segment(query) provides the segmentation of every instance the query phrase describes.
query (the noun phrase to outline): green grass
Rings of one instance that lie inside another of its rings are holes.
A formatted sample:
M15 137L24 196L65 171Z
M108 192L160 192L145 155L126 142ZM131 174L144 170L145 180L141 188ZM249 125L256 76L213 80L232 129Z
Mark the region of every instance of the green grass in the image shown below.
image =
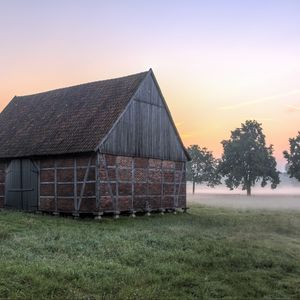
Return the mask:
M300 299L300 214L291 212L241 211L193 206L188 214L130 218L124 216L118 220L106 219L99 223L93 220L77 220L13 212L0 212L0 298L57 298L64 299L68 298L147 299L205 299L218 298L251 299L255 298Z

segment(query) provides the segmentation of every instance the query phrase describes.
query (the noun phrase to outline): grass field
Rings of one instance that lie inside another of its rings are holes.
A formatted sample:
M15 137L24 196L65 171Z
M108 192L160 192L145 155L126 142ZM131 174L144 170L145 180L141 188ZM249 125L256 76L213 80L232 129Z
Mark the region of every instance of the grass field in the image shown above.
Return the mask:
M0 298L71 298L144 299L206 299L217 298L250 299L257 298L300 299L300 212L242 211L204 207L193 205L188 214L130 218L124 217L118 220L107 219L99 223L92 220L74 220L60 217L42 216L22 213L0 212Z

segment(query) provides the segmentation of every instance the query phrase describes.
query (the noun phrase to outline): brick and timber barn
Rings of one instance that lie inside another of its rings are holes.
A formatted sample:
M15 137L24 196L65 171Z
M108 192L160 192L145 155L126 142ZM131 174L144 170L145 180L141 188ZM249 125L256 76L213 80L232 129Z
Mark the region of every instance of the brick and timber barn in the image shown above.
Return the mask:
M18 210L51 212L55 214L70 213L76 216L87 213L99 216L105 213L119 214L123 212L129 213L171 210L178 208L186 209L186 187L185 164L189 157L177 131L168 108L151 69L149 71L124 77L79 85L26 96L15 96L0 115L0 208L9 208Z

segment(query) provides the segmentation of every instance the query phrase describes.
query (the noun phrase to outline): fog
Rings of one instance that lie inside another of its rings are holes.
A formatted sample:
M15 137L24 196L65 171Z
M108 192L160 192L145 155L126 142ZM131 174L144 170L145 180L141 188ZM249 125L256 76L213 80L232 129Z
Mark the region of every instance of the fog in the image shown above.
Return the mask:
M300 198L300 182L293 178L289 178L288 174L280 174L280 183L276 189L271 189L270 184L269 184L263 188L260 186L260 182L257 183L255 187L252 188L252 194L255 195L299 195ZM217 186L214 188L207 187L206 185L201 184L197 184L195 189L195 193L215 194L239 195L243 195L247 192L244 189L244 191L240 188L230 191L230 189L224 184ZM192 183L188 181L187 186L187 193L192 193Z
M221 185L214 188L210 188L204 185L196 185L195 195L192 195L192 185L189 181L187 184L188 203L196 203L209 206L223 207L241 209L255 209L278 210L287 210L300 211L300 184L297 180L291 179L285 174L280 175L281 182L276 189L272 190L269 185L263 188L258 185L252 189L252 197L246 197L246 192L241 189L237 189L230 191L225 185Z

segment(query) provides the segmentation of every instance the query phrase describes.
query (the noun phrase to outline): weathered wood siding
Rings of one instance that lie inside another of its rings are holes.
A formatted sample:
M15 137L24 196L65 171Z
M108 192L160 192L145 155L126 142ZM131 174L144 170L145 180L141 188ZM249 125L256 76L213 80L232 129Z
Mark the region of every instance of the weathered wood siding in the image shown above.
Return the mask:
M119 155L142 157L178 161L187 161L185 152L172 123L170 116L158 89L150 72L139 88L123 115L115 125L107 137L100 146L100 152Z

